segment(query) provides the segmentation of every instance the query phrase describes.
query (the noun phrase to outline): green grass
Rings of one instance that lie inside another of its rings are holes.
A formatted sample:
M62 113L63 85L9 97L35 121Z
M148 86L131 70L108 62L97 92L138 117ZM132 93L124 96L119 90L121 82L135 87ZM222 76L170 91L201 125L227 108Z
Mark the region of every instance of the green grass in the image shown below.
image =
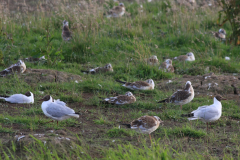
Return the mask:
M25 62L28 69L50 69L78 75L83 79L78 82L48 82L30 83L24 79L29 75L20 76L15 74L0 79L0 95L9 95L30 91L34 93L35 101L34 105L13 105L0 102L0 159L135 159L239 159L239 121L240 117L239 103L234 100L222 101L223 111L221 119L211 124L210 132L205 132L206 124L200 121L190 121L180 116L192 111L200 106L212 104L212 98L208 98L210 93L206 88L206 92L199 94L195 92L195 98L191 103L184 105L182 110L177 106L170 104L160 104L156 102L169 96L175 91L183 87L181 82L184 75L201 76L212 71L217 75L239 73L240 69L239 47L215 39L209 32L219 30L217 23L219 7L190 10L183 5L174 4L172 0L164 1L157 0L150 3L141 3L143 12L137 2L124 2L127 11L131 15L126 15L121 18L110 19L103 17L103 13L117 4L112 0L103 4L97 4L93 1L79 4L75 1L68 2L64 1L59 3L57 12L53 11L40 12L36 14L25 14L17 12L10 15L4 12L0 17L0 71L19 60L30 56L37 57L45 55L46 61L33 63ZM48 93L55 99L61 99L71 108L80 113L80 119L71 118L60 122L58 127L55 123L46 123L51 120L43 114L39 100ZM104 105L99 102L104 98L124 94L129 91L114 80L119 79L130 82L151 79L155 81L155 89L151 91L131 91L137 99L135 103L121 106L111 105ZM141 143L137 142L138 133L122 126L118 129L119 123L131 123L133 120L145 115L158 116L164 121L156 131L152 133L153 143L149 141L148 135L142 136ZM160 64L167 58L172 59L177 56L184 55L189 52L194 52L196 62L185 62L173 61L175 73L166 73L158 69L159 66L149 66L145 60L154 54L158 57ZM12 135L26 134L45 133L53 135L43 140L32 137L30 141L23 139L21 143L12 141ZM114 72L91 75L80 71L105 65L107 62L112 64ZM62 23L64 19L68 20L70 28L73 33L73 40L69 43L63 42L61 36ZM59 136L73 138L69 143L55 141ZM221 28L226 29L227 35L231 35L231 27L229 23L225 23ZM49 131L63 130L67 135L58 135ZM226 85L223 94L233 89ZM231 57L230 61L224 60L225 56ZM87 3L91 6L85 11ZM7 35L12 34L12 41ZM171 79L172 83L164 84ZM197 85L197 81L192 84Z

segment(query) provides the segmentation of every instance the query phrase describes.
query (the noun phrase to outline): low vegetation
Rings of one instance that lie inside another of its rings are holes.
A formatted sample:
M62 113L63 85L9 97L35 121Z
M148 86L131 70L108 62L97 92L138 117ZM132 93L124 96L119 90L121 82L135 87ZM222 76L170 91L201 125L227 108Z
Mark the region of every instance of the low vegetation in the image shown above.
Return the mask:
M215 38L211 33L220 30L217 21L219 12L222 8L216 4L199 6L179 4L173 0L147 2L123 1L127 12L123 17L110 19L102 14L118 4L111 0L106 2L98 1L67 1L55 0L50 3L44 2L26 1L28 9L15 6L15 10L7 10L0 15L0 69L2 70L20 59L45 56L47 60L33 63L25 61L28 69L42 69L55 70L80 76L81 80L76 81L56 82L42 81L31 83L28 78L32 76L26 72L20 76L16 74L5 77L0 77L0 95L10 95L16 93L24 93L30 90L34 93L35 103L30 105L18 104L11 104L0 101L0 159L141 159L239 159L239 112L239 96L233 93L233 88L225 83L227 88L220 88L228 100L223 103L223 113L221 119L211 124L209 133L206 129L206 124L200 121L190 121L180 116L192 111L200 106L212 104L212 95L219 93L217 89L213 90L206 88L203 93L197 90L201 83L194 80L212 72L216 75L234 76L238 79L240 68L239 47ZM47 123L51 120L43 114L39 100L48 93L55 99L60 99L67 102L68 106L81 114L79 119L72 118L56 123ZM131 91L137 99L135 103L121 106L100 104L103 98L124 94L129 91L114 80L119 79L130 82L149 79L153 79L155 83L155 89L151 91ZM128 123L144 115L158 116L165 122L152 134L152 143L147 135L141 135L138 143L139 134L119 124ZM191 79L193 85L196 89L195 96L192 102L184 105L182 110L177 106L170 104L160 104L156 102L169 96L175 91L182 88L187 78ZM158 57L160 64L167 58L172 58L189 52L194 52L196 61L190 62L181 62L173 59L175 73L167 73L158 69L159 65L150 67L145 60L154 54ZM107 62L112 64L114 73L86 74L80 71L106 65ZM70 42L64 42L61 36L63 19L68 21L74 39ZM220 27L225 29L228 37L233 33L231 23L227 22ZM230 57L229 61L225 60L225 56ZM41 76L48 76L43 72ZM227 91L232 89L232 93Z

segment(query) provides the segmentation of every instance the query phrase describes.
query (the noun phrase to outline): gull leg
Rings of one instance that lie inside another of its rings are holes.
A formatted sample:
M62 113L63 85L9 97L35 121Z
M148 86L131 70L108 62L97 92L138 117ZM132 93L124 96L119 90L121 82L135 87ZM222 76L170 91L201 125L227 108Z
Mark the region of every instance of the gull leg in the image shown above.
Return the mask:
M208 130L208 121L207 123L207 132Z
M149 135L151 143L152 142L150 133Z
M51 121L45 123L45 124L53 122L53 120Z
M138 137L138 141L140 144L140 133Z
M182 105L180 105L181 111L182 109Z
M58 126L58 120L57 122L57 128Z

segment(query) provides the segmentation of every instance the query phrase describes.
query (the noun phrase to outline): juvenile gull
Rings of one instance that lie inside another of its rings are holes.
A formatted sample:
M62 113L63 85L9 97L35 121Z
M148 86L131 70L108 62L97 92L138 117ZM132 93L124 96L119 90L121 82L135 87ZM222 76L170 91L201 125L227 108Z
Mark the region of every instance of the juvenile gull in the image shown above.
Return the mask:
M81 72L90 73L91 74L100 73L109 72L113 72L113 68L111 64L109 63L107 64L103 67L99 67L92 69L88 70L90 71L81 70Z
M216 95L213 100L214 103L212 105L206 106L208 105L199 107L197 108L199 109L192 111L190 114L182 115L183 116L191 117L187 119L189 120L194 120L199 119L206 123L207 123L207 131L208 129L208 123L211 122L217 121L221 116L222 112L222 107L221 100L227 100L220 95Z
M45 56L43 56L39 58L31 57L25 58L25 60L31 62L35 62L43 60L47 60L45 58Z
M183 61L195 61L195 57L193 53L191 52L190 52L185 55L181 55L177 57L173 58L176 60Z
M121 95L114 97L105 98L103 102L105 103L114 104L120 105L133 103L137 100L136 99L132 93L128 91L128 92L125 93L125 95Z
M226 31L223 29L219 29L219 31L212 34L217 38L218 38L222 40L225 40L226 36Z
M183 90L179 90L174 93L173 94L172 96L166 99L160 101L157 103L164 103L162 102L169 103L174 103L176 105L180 105L180 106L182 110L182 105L186 104L192 101L194 97L194 91L190 81L187 81L184 89Z
M114 17L115 18L122 17L124 15L125 11L125 7L123 3L119 3L119 6L116 6L111 9L107 12L107 18Z
M41 106L42 110L46 116L54 120L50 121L50 122L54 122L52 121L55 120L57 121L57 127L58 125L58 121L61 121L67 119L71 117L79 118L79 117L78 113L74 113L76 112L72 109L66 106L66 103L59 100L53 100L53 98L49 95L47 95L40 99L40 101L43 101Z
M17 63L12 65L4 70L0 72L0 76L5 76L9 74L12 74L16 72L19 73L24 73L26 69L26 66L24 62L25 61L19 60Z
M158 59L156 55L155 55L151 56L151 57L147 59L147 64L152 65L158 65L159 63Z
M121 125L126 125L127 127L132 129L138 132L138 133L149 134L150 140L151 142L151 136L150 134L156 130L163 121L157 116L143 116L131 122L131 124L123 124ZM139 136L140 138L140 135Z
M172 72L173 74L174 70L174 67L172 65L172 60L168 59L167 59L160 65L159 69L163 69L165 73L166 72Z
M62 33L62 37L64 41L70 41L72 37L72 33L70 32L69 27L68 21L64 20L63 23Z
M154 81L151 79L147 79L146 81L142 81L130 82L126 82L118 80L115 80L118 82L123 84L122 86L132 90L153 90L155 86Z
M10 96L4 96L0 97L0 99L4 99L6 101L10 103L17 103L21 104L26 103L34 103L34 96L32 92L29 91L24 94L14 94Z

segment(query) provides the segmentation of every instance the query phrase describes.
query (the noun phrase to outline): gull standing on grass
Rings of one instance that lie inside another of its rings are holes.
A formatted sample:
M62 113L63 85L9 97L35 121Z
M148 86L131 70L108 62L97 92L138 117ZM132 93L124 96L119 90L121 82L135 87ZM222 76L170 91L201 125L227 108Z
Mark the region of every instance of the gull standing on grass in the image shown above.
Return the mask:
M67 119L71 117L79 118L79 117L78 113L74 113L76 112L72 109L66 106L66 103L59 100L53 100L53 98L49 95L47 95L40 99L40 101L43 101L41 106L42 110L46 116L54 120L50 121L50 122L54 122L52 121L55 120L57 121L57 127L58 125L58 121L61 121Z
M62 37L64 41L70 41L72 37L72 34L69 29L69 25L68 21L64 20L63 23L62 33Z
M174 103L176 105L180 105L180 106L182 110L182 105L186 104L192 101L194 97L194 90L192 86L190 81L187 81L184 89L183 90L179 90L174 93L173 94L172 96L166 99L160 101L157 103Z
M138 133L149 134L150 142L151 140L151 136L150 134L156 130L163 121L157 116L143 116L131 122L131 124L120 124L122 125L126 125L127 127L132 129L138 132ZM139 137L138 140L139 142ZM139 136L140 138L140 135Z
M206 123L207 123L207 131L208 129L208 123L211 122L217 121L221 116L222 112L222 107L221 100L227 100L220 95L216 95L213 100L215 102L211 105L207 106L208 105L204 106L198 107L198 109L191 112L190 114L182 115L184 117L191 117L187 119L190 120L194 120L199 119Z
M0 99L2 99L10 103L19 103L17 104L32 103L33 105L34 101L34 96L32 92L29 91L24 94L14 94L10 96L4 96L0 97Z
M131 82L133 83L129 82L125 82L123 81L117 80L115 81L123 84L122 86L129 89L134 90L153 90L155 86L154 81L152 79L148 79L145 81L141 81Z

